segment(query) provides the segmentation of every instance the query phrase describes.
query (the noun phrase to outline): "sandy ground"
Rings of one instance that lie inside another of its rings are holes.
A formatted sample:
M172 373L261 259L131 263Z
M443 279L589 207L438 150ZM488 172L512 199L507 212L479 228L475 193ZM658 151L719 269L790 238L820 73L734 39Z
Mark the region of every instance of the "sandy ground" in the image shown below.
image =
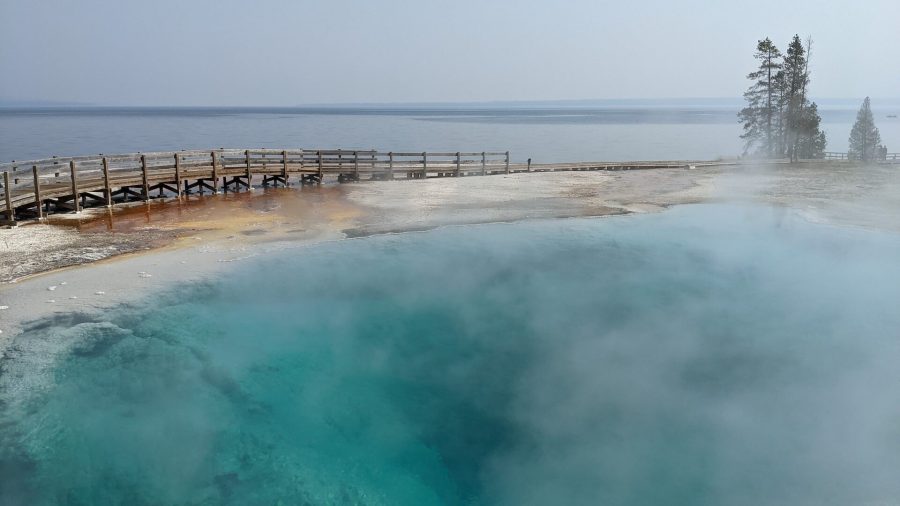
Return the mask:
M122 254L182 244L185 237L210 239L241 235L251 242L314 238L325 232L339 230L351 236L432 228L449 224L480 223L546 217L594 216L653 210L672 204L700 201L708 197L712 177L718 171L709 169L690 171L678 169L631 172L588 172L523 174L385 182L367 182L317 188L265 190L214 197L198 197L185 201L156 202L127 209L93 209L80 214L54 215L48 224L29 224L10 229L0 229L0 283L8 283L37 273L90 262Z
M15 334L55 314L102 311L116 303L138 303L146 293L203 278L227 274L226 266L276 249L305 247L316 242L383 233L428 229L442 226L540 218L594 216L658 211L672 205L712 201L738 201L759 202L798 209L811 220L900 232L900 166L864 168L831 164L794 167L740 166L612 172L562 172L383 182L373 182L286 189L274 189L141 205L127 209L97 210L55 218L51 224L25 225L0 231L0 350ZM89 262L90 267L59 269Z
M595 216L653 211L672 205L704 201L712 196L714 178L721 172L717 167L693 170L671 169L613 172L523 173L482 178L434 179L398 184L377 184L359 183L347 186L347 201L364 211L356 218L354 227L344 230L349 235L354 236L397 231L427 229L442 225L479 223L541 218Z

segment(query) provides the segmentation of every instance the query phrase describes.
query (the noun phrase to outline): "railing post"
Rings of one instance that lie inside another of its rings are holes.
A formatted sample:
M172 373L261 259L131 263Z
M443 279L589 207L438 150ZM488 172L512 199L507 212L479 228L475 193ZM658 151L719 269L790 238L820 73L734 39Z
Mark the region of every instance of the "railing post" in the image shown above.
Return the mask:
M393 155L394 157L393 152L389 152L388 155L389 159L388 176L389 179L392 180L394 179L394 169L393 164L394 160Z
M182 197L182 182L180 166L180 158L177 152L174 155L174 159L175 165L174 165L176 184L176 192L178 198Z
M456 162L455 177L459 177L460 175L461 165L460 152L456 152Z
M353 153L354 159L354 176L356 181L359 181L359 162L358 151L354 151Z
M481 174L482 176L486 175L486 153L482 151L481 156Z
M251 159L250 150L245 150L245 173L247 180L247 187L249 190L252 176L251 171Z
M217 157L217 153L214 151L211 152L212 166L212 172L213 188L214 194L218 194L218 180ZM202 192L202 186L201 189Z
M107 208L112 206L112 196L110 183L109 176L109 165L107 157L102 157L102 164L104 184L104 195Z
M422 155L422 162L423 166L422 173L422 178L427 178L427 152L423 152Z
M317 151L317 156L318 172L319 182L321 182L323 178L323 162L322 155L321 150Z
M506 174L510 174L510 158L509 151L508 151L506 152L505 153L505 170Z
M287 186L288 177L287 173L288 167L288 158L287 151L283 149L282 154L282 173L283 185ZM302 154L301 159L302 161Z
M303 149L300 149L299 154L299 170L301 174L301 180L303 176L304 164L305 153ZM287 177L285 179L285 185L288 182Z
M80 205L78 191L77 179L76 166L74 161L70 161L69 164L71 184L71 189L73 197L74 208L76 213L80 212Z
M40 181L39 176L38 169L37 165L33 165L32 168L34 183L34 189L36 205L38 212L38 216L39 220L44 218L43 206L40 188Z
M142 185L143 197L145 202L149 202L149 186L147 170L146 156L141 154Z
M11 203L11 194L9 173L4 171L3 176L4 191L5 197L6 211L7 221L11 223L15 222L14 210Z

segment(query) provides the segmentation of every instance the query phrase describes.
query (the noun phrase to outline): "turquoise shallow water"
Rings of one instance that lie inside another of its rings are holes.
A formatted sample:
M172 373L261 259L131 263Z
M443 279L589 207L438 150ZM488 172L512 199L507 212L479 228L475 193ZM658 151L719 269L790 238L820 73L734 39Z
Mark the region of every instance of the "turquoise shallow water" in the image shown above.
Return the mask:
M893 504L900 500L900 237L810 224L787 210L700 204L653 215L487 225L366 238L288 250L247 261L219 279L149 296L139 305L119 307L102 318L71 315L34 325L18 342L0 371L0 504L626 504L630 505Z

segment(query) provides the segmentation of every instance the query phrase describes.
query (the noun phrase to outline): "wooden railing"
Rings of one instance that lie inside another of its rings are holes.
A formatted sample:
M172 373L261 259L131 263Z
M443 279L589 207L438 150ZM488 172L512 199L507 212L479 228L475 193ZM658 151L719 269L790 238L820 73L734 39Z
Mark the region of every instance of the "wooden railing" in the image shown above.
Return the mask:
M855 160L849 153L845 152L825 152L824 155L826 160ZM883 158L878 158L873 161L900 161L900 153L886 153Z
M117 202L132 200L150 201L155 190L158 196L181 196L186 193L210 191L214 193L250 187L254 179L263 185L288 185L293 176L303 183L319 183L328 176L336 177L340 182L375 179L454 177L522 172L599 171L655 169L734 165L740 163L733 161L652 161L559 163L547 164L511 163L509 152L384 152L373 150L310 149L216 149L204 151L155 152L52 158L0 163L0 216L5 216L7 222L15 222L18 216L30 215L41 219L48 212L77 211L91 203L110 206ZM847 153L825 153L829 159L847 160ZM892 153L887 155L890 162L900 160L900 154Z
M52 158L1 163L3 201L0 206L8 221L14 221L16 210L35 211L38 217L43 217L44 209L79 211L88 201L111 205L118 197L150 200L152 191L167 192L180 196L186 192L210 190L214 193L231 188L249 187L254 176L262 177L262 184L287 185L291 176L299 176L301 182L317 183L327 176L337 176L339 181L359 180L364 177L372 179L418 178L478 175L509 173L511 169L509 152L383 152L372 150L310 149L218 149L206 151L156 152Z

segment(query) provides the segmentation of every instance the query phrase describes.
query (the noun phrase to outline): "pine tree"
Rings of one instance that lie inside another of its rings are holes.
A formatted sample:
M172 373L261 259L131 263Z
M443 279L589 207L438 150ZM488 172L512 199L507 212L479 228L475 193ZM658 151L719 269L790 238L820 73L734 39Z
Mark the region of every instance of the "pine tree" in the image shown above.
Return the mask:
M752 153L772 158L788 156L794 161L804 158L823 158L827 138L820 129L821 121L816 104L809 101L807 93L810 80L809 64L812 42L809 38L805 47L799 36L795 34L784 56L768 38L759 41L754 56L760 63L758 69L747 76L753 82L744 95L747 105L738 115L745 131L740 137L745 141L744 154Z
M776 116L775 129L775 149L776 157L783 157L786 152L787 139L786 138L785 115L785 105L786 101L785 96L785 75L782 69L774 76L774 83L776 103L775 112Z
M792 162L804 158L819 158L824 156L826 137L820 129L821 119L816 105L809 102L807 92L810 81L809 60L812 42L809 38L805 48L799 36L795 35L789 45L784 58L783 73L780 77L779 88L781 99L781 155L787 155Z
M805 91L809 81L806 51L799 36L795 35L788 47L784 60L785 81L784 85L785 113L786 143L787 153L792 162L798 160L797 145L799 140L801 119L803 115L804 99Z
M804 107L798 125L798 133L795 151L798 159L813 159L824 158L824 155L827 142L825 133L820 130L821 118L818 113L817 104L814 102Z
M777 134L775 127L777 120L777 91L774 80L781 69L780 52L770 39L759 40L754 56L760 63L758 69L746 77L754 82L743 96L748 104L739 114L739 120L743 123L744 133L740 136L745 142L745 155L755 146L757 153L772 157L776 156Z
M871 109L870 98L866 97L857 115L857 119L851 131L849 139L849 158L866 161L874 160L880 147L881 141L880 134L874 123L874 117Z

